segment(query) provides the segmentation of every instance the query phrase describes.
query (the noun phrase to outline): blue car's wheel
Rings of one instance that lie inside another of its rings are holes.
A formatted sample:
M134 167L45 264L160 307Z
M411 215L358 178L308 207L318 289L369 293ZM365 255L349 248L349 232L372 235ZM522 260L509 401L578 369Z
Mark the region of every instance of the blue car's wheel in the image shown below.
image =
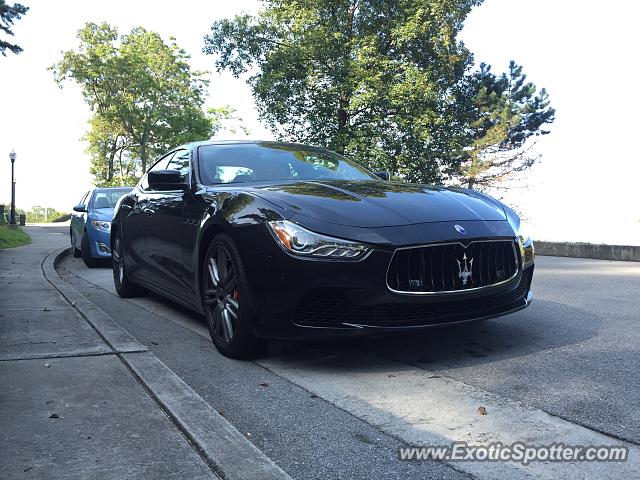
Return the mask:
M81 255L85 264L90 268L98 267L100 263L98 259L92 257L87 233L86 230L83 234L81 242Z

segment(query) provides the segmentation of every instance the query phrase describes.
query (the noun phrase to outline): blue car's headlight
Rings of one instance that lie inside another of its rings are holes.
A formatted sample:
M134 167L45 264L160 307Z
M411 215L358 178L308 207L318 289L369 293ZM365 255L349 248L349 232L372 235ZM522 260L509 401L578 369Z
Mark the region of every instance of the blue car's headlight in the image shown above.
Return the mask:
M111 222L109 221L96 220L92 220L92 226L96 229L101 231L110 232L111 226Z
M279 221L269 221L268 225L278 244L287 252L295 255L319 258L339 260L353 260L361 258L369 251L368 247L359 243L341 239L330 237L313 232L301 226L286 220Z

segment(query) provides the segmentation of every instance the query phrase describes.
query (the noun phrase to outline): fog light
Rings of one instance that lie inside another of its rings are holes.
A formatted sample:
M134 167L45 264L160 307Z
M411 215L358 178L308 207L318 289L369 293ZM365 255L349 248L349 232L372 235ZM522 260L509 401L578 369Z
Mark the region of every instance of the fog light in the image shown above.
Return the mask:
M110 254L111 252L110 248L105 244L102 242L97 242L97 245L98 249L101 253Z

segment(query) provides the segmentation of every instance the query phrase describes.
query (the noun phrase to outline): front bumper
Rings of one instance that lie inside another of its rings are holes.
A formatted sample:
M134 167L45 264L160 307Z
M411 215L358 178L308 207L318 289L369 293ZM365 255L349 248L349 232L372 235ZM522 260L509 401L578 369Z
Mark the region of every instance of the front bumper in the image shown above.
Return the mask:
M92 257L97 258L111 258L110 239L110 232L106 231L98 230L94 228L88 228L88 232L91 254Z
M366 258L357 262L333 262L293 258L277 248L246 258L245 269L253 294L251 301L256 319L254 330L259 337L285 339L345 336L379 332L428 328L496 317L523 309L532 302L530 287L533 273L533 264L522 270L512 280L496 287L490 287L477 292L458 292L454 294L421 296L397 294L390 291L386 283L386 273L393 251L375 250Z

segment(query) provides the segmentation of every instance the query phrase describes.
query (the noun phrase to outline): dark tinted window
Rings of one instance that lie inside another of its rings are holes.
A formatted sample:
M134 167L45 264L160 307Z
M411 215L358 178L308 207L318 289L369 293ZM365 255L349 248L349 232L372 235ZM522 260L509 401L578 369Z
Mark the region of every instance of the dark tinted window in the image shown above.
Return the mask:
M188 150L180 150L175 153L172 159L168 162L167 169L173 169L177 170L181 172L181 182L185 183L189 181L190 163L190 154Z
M204 184L234 183L285 180L326 180L333 179L356 180L372 180L377 178L360 166L335 153L323 149L293 145L264 143L258 144L205 145L198 148L199 164L199 173Z

